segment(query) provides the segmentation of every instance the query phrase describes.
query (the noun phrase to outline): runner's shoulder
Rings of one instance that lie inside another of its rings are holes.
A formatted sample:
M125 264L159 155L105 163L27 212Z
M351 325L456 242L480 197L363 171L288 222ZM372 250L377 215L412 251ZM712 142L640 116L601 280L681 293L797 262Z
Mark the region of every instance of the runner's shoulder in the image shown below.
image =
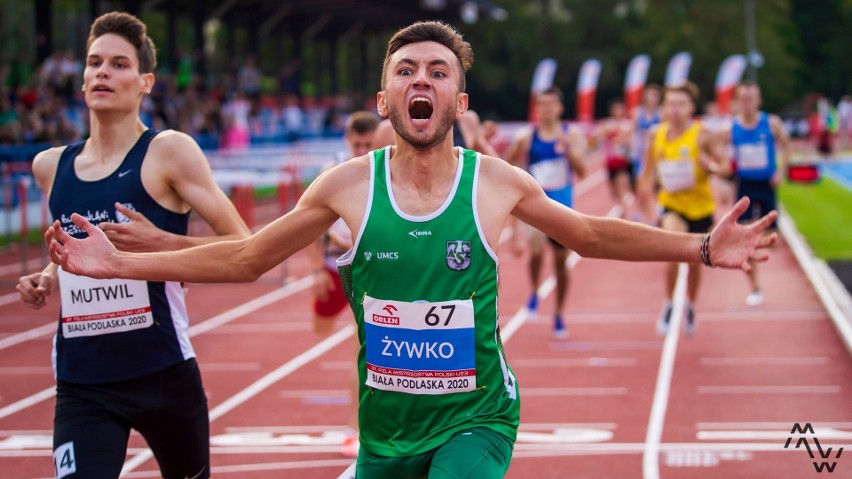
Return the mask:
M168 129L160 132L151 140L150 147L162 152L168 152L177 153L181 152L185 153L188 148L200 151L200 148L195 140L189 135L179 131Z
M784 122L778 115L771 113L766 113L770 127L774 129L776 128L780 128L783 130L784 126Z
M58 166L59 160L66 146L56 146L38 153L33 160L32 168L33 174L38 182L44 187L44 182L51 182L54 176Z
M321 188L329 193L346 189L357 184L369 182L371 168L370 164L371 158L369 154L353 158L322 172L314 183L319 188Z
M510 186L519 186L523 184L528 174L524 169L513 165L502 159L486 155L481 155L480 172L480 179L489 183Z
M37 153L33 161L33 169L44 165L55 164L59 161L61 155L67 146L63 145L63 146L52 147Z

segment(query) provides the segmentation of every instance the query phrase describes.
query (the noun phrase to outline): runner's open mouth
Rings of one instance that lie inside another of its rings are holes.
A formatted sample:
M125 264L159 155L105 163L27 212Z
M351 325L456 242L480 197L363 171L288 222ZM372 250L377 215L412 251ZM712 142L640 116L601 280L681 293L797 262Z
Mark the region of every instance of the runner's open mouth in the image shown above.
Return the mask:
M416 97L411 99L408 110L411 118L415 120L426 120L430 119L433 111L432 103L428 98L422 97Z

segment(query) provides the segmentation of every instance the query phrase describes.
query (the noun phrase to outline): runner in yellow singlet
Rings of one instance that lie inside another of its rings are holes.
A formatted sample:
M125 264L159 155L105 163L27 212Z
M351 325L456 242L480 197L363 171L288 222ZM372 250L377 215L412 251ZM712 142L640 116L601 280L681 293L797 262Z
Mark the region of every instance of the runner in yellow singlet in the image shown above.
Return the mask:
M715 206L709 180L710 174L725 174L729 166L717 136L702 126L701 122L693 119L698 91L692 83L665 88L663 106L665 122L655 127L650 134L651 140L645 154L645 166L639 187L646 192L651 189L655 176L659 186L657 201L664 210L659 224L666 230L696 233L708 233L712 226ZM686 334L691 335L695 332L696 324L693 304L697 296L700 278L700 268L694 263L689 265L686 313ZM672 312L672 299L677 273L677 263L669 263L666 270L667 296L658 323L658 333L665 334L668 330Z

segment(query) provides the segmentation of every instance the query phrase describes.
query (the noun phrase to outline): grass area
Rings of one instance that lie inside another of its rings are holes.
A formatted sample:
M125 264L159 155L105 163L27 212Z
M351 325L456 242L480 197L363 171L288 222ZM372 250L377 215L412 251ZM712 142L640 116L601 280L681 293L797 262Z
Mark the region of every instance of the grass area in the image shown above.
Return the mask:
M13 244L21 244L21 235L17 232L9 234L4 234L0 235L0 249L4 249L9 247ZM43 232L39 229L31 229L28 233L27 242L31 245L39 245L43 240Z
M813 184L799 184L786 182L781 186L779 194L781 202L786 210L794 220L798 229L805 238L816 255L824 260L852 260L852 192L824 175L819 183Z

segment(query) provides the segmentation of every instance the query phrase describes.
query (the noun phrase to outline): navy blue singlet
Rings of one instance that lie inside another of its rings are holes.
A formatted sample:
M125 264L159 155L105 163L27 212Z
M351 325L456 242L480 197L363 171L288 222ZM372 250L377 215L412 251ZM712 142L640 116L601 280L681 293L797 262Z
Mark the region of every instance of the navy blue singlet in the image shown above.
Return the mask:
M60 268L61 314L53 352L57 379L73 383L97 384L130 379L157 372L195 356L187 333L188 321L182 285L176 282L150 282L131 280L96 280L63 272ZM142 213L158 228L172 233L186 235L188 227L189 213L176 213L161 206L149 195L143 186L140 173L150 142L158 132L148 130L143 133L116 170L102 179L91 181L79 180L74 167L75 159L84 147L86 141L67 146L61 154L49 201L51 215L60 221L64 230L74 237L85 237L85 233L72 223L70 217L73 212L80 214L96 225L101 222L128 222L128 218L114 209L117 202Z

